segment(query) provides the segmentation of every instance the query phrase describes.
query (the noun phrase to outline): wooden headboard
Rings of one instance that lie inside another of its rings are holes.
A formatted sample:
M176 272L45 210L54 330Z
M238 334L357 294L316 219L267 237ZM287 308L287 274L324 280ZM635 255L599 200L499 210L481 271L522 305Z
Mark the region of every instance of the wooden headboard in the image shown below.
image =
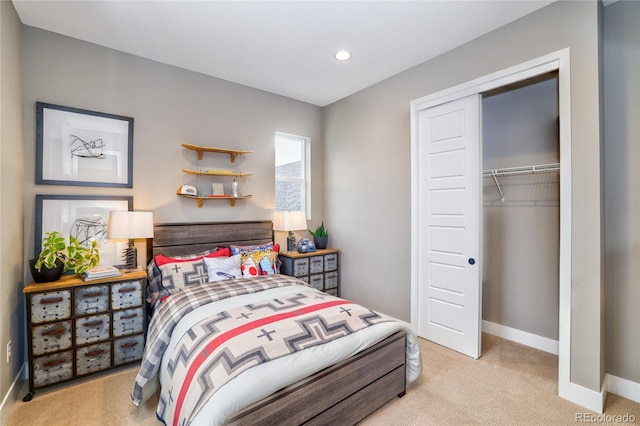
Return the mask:
M273 241L272 221L245 221L239 222L184 223L154 224L154 236L152 244L148 244L148 260L159 253L168 256L177 256L196 253L219 246L264 244Z

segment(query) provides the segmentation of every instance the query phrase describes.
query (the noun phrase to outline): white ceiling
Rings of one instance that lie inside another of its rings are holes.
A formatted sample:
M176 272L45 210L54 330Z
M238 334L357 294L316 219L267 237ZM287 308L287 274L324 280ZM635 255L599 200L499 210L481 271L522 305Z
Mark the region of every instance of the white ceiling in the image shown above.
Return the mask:
M445 1L181 1L101 1L13 0L17 13L24 24L80 39L153 60L202 73L321 106L329 104L465 43L547 5L555 0ZM354 56L348 62L339 62L332 58L338 49L349 49Z

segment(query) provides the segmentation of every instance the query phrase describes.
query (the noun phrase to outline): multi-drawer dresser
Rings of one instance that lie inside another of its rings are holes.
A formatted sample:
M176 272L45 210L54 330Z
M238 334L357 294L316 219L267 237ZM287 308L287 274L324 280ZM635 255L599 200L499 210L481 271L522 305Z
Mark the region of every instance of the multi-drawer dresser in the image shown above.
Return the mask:
M26 297L29 365L29 392L24 398L24 402L32 399L35 389L85 376L136 361L142 358L145 338L145 312L144 295L146 284L146 272L136 271L115 277L85 281L76 275L63 277L58 281L47 283L30 283L23 290Z
M317 289L338 297L340 292L339 283L339 251L335 249L319 249L310 253L286 252L280 252L279 256L282 262L280 273L296 277L310 284Z

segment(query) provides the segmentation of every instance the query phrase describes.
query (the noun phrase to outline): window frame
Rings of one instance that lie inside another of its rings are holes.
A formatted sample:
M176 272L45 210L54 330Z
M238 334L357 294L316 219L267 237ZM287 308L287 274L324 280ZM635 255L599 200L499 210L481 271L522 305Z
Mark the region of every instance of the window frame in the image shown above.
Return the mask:
M302 182L303 193L302 196L303 207L307 220L311 220L311 138L294 134L277 131L275 134L274 143L274 171L275 177L274 184L276 188L274 188L274 197L275 199L277 189L277 182ZM303 168L303 177L278 177L277 170L275 164L275 148L279 138L283 139L296 140L300 142L302 146Z

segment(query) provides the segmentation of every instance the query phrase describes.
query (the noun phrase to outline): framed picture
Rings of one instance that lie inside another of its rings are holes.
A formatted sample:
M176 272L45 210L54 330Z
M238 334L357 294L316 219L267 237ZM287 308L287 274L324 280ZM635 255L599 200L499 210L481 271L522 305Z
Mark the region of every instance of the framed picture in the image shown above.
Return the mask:
M133 143L133 118L38 102L36 106L36 184L114 187L132 188Z
M120 266L124 265L123 252L127 246L127 242L119 241L110 241L106 238L108 216L110 211L129 211L133 209L133 196L99 196L67 195L36 195L35 224L35 257L40 253L43 237L46 232L57 231L67 238L71 235L75 236L83 245L87 245L94 239L99 242L100 265L111 265Z

